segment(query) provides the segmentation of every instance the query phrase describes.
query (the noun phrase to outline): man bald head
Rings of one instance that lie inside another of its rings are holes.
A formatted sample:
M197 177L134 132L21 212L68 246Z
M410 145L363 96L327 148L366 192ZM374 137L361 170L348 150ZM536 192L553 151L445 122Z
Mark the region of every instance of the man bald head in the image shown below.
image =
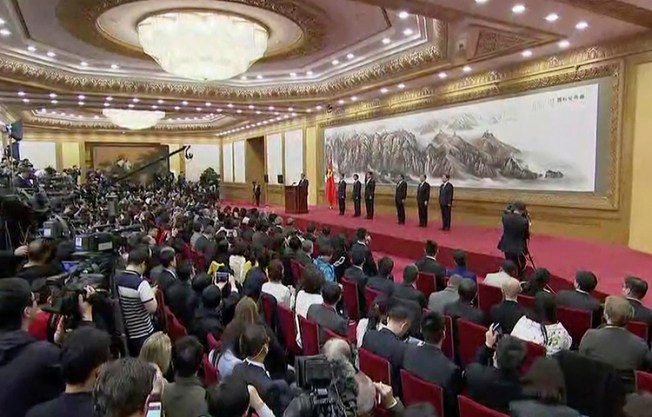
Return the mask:
M521 291L521 285L518 280L514 278L509 278L511 279L505 281L502 285L502 291L506 300L516 300L518 295Z
M323 354L329 360L333 360L337 358L343 358L347 360L347 361L351 361L352 357L352 353L351 348L348 342L342 339L338 338L330 338L324 345L322 349Z

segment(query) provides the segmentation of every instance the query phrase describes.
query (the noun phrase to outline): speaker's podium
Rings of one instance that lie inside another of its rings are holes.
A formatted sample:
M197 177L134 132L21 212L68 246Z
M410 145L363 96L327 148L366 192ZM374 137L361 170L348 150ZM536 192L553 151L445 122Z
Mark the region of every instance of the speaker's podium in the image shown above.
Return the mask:
M303 214L308 213L307 191L307 187L301 187L294 185L290 186L285 186L285 212L288 214Z

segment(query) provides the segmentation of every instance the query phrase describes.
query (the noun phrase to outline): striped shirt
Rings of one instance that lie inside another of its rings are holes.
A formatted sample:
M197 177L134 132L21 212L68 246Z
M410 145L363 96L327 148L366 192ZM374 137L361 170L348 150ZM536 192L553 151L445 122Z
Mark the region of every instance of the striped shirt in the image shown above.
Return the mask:
M151 316L145 308L145 303L154 299L154 294L148 282L143 279L139 274L131 271L124 271L121 275L117 277L117 283L123 317L126 325L127 334L131 340L147 337L154 332Z

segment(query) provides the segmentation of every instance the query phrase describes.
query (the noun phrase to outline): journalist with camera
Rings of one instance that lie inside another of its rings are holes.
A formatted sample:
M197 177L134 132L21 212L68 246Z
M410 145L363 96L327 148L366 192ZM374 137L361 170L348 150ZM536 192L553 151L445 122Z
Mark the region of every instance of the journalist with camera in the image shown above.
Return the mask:
M526 265L526 256L529 252L528 247L530 221L529 215L525 203L517 201L508 205L503 213L502 218L503 233L498 245L498 249L504 253L505 259L513 261L517 265L518 271L518 277L522 278Z

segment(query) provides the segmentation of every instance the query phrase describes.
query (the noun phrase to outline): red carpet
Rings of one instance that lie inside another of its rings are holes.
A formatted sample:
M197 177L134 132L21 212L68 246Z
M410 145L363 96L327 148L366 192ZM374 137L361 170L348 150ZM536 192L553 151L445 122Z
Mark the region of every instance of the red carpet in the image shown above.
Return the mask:
M417 259L423 255L423 243L428 239L436 240L440 247L439 259L447 266L452 264L451 251L460 248L468 253L468 267L482 276L488 273L497 271L502 259L502 254L496 247L501 234L501 229L455 224L453 218L453 230L449 232L438 231L439 220L431 221L427 229L417 228L417 219L409 219L405 226L397 225L395 217L378 215L373 221L362 218L353 218L351 209L345 216L339 216L336 210L330 210L325 207L311 207L308 215L292 215L301 229L311 222L330 225L335 233L342 231L352 235L358 227L365 227L372 235L371 247L374 251L402 258ZM546 267L554 276L552 288L559 289L571 286L576 271L582 269L593 271L599 278L598 291L609 294L621 294L622 283L624 276L633 275L645 279L652 278L652 255L635 251L625 247L590 241L536 234L536 223L530 244L530 248L537 266ZM652 305L652 287L646 298L646 304ZM284 209L276 207L266 208L283 215ZM402 269L395 267L394 276L400 276Z

